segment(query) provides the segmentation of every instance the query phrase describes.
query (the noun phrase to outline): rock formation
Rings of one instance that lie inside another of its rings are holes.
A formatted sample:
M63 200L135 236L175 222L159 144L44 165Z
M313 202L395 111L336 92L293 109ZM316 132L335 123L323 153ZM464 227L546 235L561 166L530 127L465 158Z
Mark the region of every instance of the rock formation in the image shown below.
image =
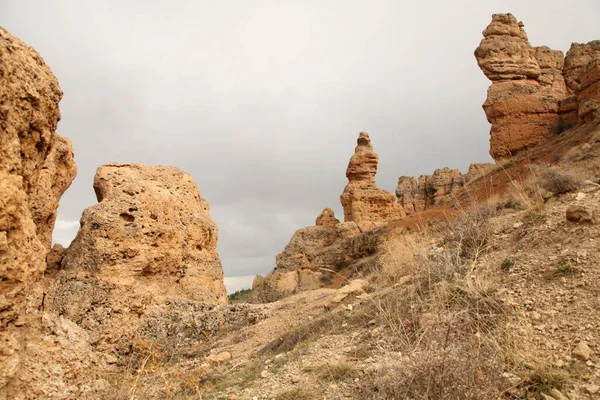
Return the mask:
M351 158L346 171L346 175L349 181L340 198L344 211L344 222L355 222L361 230L367 230L404 216L403 210L395 201L394 195L377 187L375 177L377 171L378 155L374 152L368 133L360 132L354 154Z
M216 249L218 232L216 224L210 217L208 203L202 198L192 177L175 167L153 166L138 164L109 164L98 168L94 181L94 187L99 203L85 210L80 221L81 227L76 237L64 256L54 301L57 307L61 304L70 309L60 310L65 315L71 315L70 310L77 301L64 298L65 287L77 276L85 276L100 281L101 285L123 292L123 296L151 296L154 302L166 298L181 298L212 303L226 302L226 293L223 282L223 270Z
M325 208L322 212L317 218L315 223L317 227L318 226L334 227L341 222L335 217L334 212L331 208Z
M56 78L37 52L9 34L6 30L0 28L0 126L2 131L0 141L0 282L0 375L0 397L6 396L5 387L7 383L20 367L20 342L24 335L21 328L26 317L23 313L31 287L43 274L46 264L46 255L50 249L51 239L59 199L71 183L76 173L72 149L68 140L56 134L57 124L60 119L59 102L63 94ZM34 301L39 305L41 298Z
M321 225L308 227L296 231L282 253L277 256L275 269L265 276L256 276L253 283L253 302L271 302L302 291L315 289L330 284L333 276L339 271L350 268L360 269L367 263L373 261L368 258L375 253L381 238L381 232L374 230L361 233L355 222L336 223L336 225L325 223ZM316 221L330 221L334 216L325 210Z
M594 60L600 60L600 41L583 44L573 44L565 59L562 52L543 46L534 48L529 43L522 24L511 14L493 14L491 23L483 32L484 37L474 54L483 73L493 82L488 91L487 99L483 106L488 120L492 125L490 135L490 155L497 160L505 159L537 144L543 139L581 122L590 122L598 117L600 94L598 87L599 76L594 72Z
M421 212L433 206L439 205L449 201L452 201L465 184L466 176L462 174L456 169L442 168L434 171L433 175L422 175L417 179L413 177L405 176L399 177L398 185L396 191L396 196L398 200L398 204L403 208L406 215L411 215L418 212Z

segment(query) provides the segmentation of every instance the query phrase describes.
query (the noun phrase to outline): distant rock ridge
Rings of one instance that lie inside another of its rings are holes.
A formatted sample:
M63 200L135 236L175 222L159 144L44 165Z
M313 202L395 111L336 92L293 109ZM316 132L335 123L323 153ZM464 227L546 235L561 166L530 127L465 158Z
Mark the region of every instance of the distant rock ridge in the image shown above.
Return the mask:
M442 204L451 205L457 202L462 190L466 184L482 176L496 168L495 164L485 163L471 164L467 174L463 174L457 169L444 168L435 170L432 175L422 175L417 178L409 176L400 176L396 190L396 195L399 206L401 205L406 215L411 215Z
M490 133L490 155L496 160L506 159L535 145L545 138L580 123L590 122L600 117L600 63L600 41L593 41L586 44L573 43L565 58L561 51L553 50L545 46L535 47L530 45L523 25L511 14L494 14L491 22L483 32L483 38L475 53L479 67L492 83L488 90L487 99L483 106L488 120L492 125Z
M361 230L365 231L382 225L392 220L402 218L405 214L402 208L396 202L393 194L377 187L375 180L378 162L378 155L374 152L369 135L365 132L360 132L354 154L350 160L346 172L348 182L340 198L344 211L344 222L355 222Z

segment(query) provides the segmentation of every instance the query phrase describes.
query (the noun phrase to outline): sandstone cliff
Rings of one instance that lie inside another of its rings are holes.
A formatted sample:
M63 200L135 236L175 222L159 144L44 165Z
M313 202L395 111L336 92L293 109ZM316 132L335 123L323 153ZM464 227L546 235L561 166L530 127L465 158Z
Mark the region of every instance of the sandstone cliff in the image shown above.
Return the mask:
M42 276L46 265L45 259L50 247L59 199L75 177L76 167L73 158L73 151L68 140L56 134L57 124L60 119L59 102L63 94L56 78L38 53L0 27L0 126L2 130L0 144L0 282L0 382L0 397L5 396L5 386L20 367L21 357L19 353L23 338L22 326L27 317L22 314L32 285ZM39 305L42 296L34 301Z
M346 172L346 176L349 181L340 198L344 211L344 222L355 222L361 230L365 231L381 225L392 220L402 218L404 214L403 209L396 202L393 194L377 187L375 180L378 162L378 155L374 152L369 135L364 132L360 132L354 154L350 160Z
M400 176L396 190L396 195L399 205L403 208L406 215L412 215L426 210L434 206L443 205L454 205L458 200L465 185L477 179L495 168L495 164L483 163L471 164L467 174L462 174L459 170L455 169L444 168L435 170L432 175L422 175L418 178L407 176Z
M506 159L537 144L542 140L576 124L591 121L598 116L600 93L598 89L599 76L593 72L596 61L600 59L600 42L596 41L585 44L573 44L565 58L561 51L552 50L546 46L532 47L520 22L512 14L493 14L491 23L483 32L484 37L474 53L479 66L492 83L488 90L487 99L483 106L488 120L492 125L490 135L490 155L497 160Z

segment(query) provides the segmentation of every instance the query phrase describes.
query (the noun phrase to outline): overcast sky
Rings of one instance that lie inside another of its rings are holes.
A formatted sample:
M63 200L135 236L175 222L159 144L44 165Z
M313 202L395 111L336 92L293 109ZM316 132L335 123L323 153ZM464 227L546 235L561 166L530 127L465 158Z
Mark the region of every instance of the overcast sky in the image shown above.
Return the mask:
M332 207L338 217L343 216L339 197L346 183L345 170L360 131L369 132L380 159L377 181L380 187L394 193L398 176L428 174L441 167L460 168L464 173L471 162L488 162L489 125L481 108L489 82L478 68L473 54L493 13L510 12L523 21L532 46L546 45L566 52L571 43L600 39L600 0L567 2L563 0L515 1L360 1L308 0L232 1L0 0L0 24L40 53L58 78L64 93L59 133L72 141L79 174L62 199L54 239L66 246L76 234L83 209L96 203L92 185L96 167L109 162L137 162L177 166L194 176L202 195L211 205L211 215L220 228L219 248L229 291L250 286L253 275L267 273L295 230L313 224L323 207Z

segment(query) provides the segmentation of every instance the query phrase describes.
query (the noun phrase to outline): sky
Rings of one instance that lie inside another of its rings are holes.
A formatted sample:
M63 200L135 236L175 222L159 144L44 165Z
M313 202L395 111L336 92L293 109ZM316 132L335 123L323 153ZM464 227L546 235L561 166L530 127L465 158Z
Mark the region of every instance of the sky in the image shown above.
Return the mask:
M346 183L345 170L360 131L367 131L380 158L377 185L393 193L399 176L430 174L437 168L448 167L466 171L471 162L489 162L489 125L481 108L490 83L479 69L473 54L493 13L510 12L523 21L532 46L546 45L566 52L571 43L600 39L600 1L512 0L401 1L307 0L170 1L0 0L0 24L40 53L57 77L64 92L58 133L72 140L79 175L62 198L53 240L67 246L76 234L83 209L97 203L92 186L96 167L111 162L137 162L177 166L193 176L203 197L211 204L211 215L219 227L219 250L229 291L250 287L255 274L266 274L274 267L276 254L280 253L296 230L313 224L323 208L332 207L339 219L343 214L339 199Z

